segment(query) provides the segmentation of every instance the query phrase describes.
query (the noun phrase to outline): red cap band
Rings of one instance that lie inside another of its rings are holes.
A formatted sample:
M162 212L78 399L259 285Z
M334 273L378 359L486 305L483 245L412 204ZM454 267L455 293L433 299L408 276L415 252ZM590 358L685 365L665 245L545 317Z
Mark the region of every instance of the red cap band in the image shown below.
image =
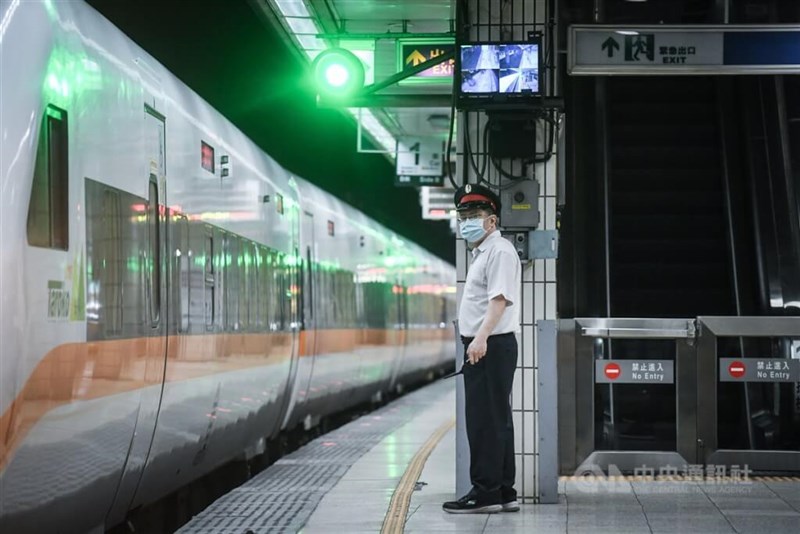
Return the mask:
M494 203L491 199L483 195L472 193L474 194L470 194L462 196L460 200L459 205L469 202L483 201L491 205L496 212L496 207Z

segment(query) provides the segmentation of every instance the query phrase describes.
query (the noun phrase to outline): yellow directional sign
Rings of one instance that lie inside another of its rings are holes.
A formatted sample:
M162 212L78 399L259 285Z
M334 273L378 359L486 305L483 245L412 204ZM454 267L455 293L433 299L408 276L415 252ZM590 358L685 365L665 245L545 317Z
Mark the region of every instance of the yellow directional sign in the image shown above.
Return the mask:
M428 59L422 54L418 50L414 49L412 53L406 57L405 63L407 64L412 63L412 66L416 66L426 61Z
M410 69L439 56L453 51L454 47L452 40L413 40L406 42L401 41L398 45L397 56L397 63L398 71ZM455 59L450 59L423 71L400 83L408 82L449 83L454 71Z

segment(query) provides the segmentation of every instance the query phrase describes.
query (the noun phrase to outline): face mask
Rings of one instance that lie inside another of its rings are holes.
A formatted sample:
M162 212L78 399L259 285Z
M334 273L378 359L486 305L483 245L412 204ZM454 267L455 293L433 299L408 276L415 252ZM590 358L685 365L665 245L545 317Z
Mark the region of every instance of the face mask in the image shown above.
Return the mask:
M473 218L459 223L459 229L462 236L465 240L471 243L476 242L482 238L486 232L483 226L484 219L480 218Z

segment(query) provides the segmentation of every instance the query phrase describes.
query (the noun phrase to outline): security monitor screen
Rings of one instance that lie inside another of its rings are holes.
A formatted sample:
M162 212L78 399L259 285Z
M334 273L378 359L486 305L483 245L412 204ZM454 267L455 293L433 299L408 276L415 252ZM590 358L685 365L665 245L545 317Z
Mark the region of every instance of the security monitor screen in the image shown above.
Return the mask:
M513 43L511 44L483 44L461 45L460 50L460 87L462 96L483 96L503 94L540 94L540 88L540 43Z

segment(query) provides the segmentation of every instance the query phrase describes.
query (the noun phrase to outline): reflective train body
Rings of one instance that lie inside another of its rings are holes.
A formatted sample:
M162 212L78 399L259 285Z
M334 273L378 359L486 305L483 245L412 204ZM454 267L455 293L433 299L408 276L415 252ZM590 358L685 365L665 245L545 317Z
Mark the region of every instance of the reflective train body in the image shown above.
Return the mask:
M0 6L1 116L0 195L0 531L80 532L116 526L133 509L152 502L229 461L261 452L265 440L298 426L312 427L324 416L402 388L452 363L455 274L453 267L394 234L342 202L282 168L225 119L95 11L81 2L3 0Z

